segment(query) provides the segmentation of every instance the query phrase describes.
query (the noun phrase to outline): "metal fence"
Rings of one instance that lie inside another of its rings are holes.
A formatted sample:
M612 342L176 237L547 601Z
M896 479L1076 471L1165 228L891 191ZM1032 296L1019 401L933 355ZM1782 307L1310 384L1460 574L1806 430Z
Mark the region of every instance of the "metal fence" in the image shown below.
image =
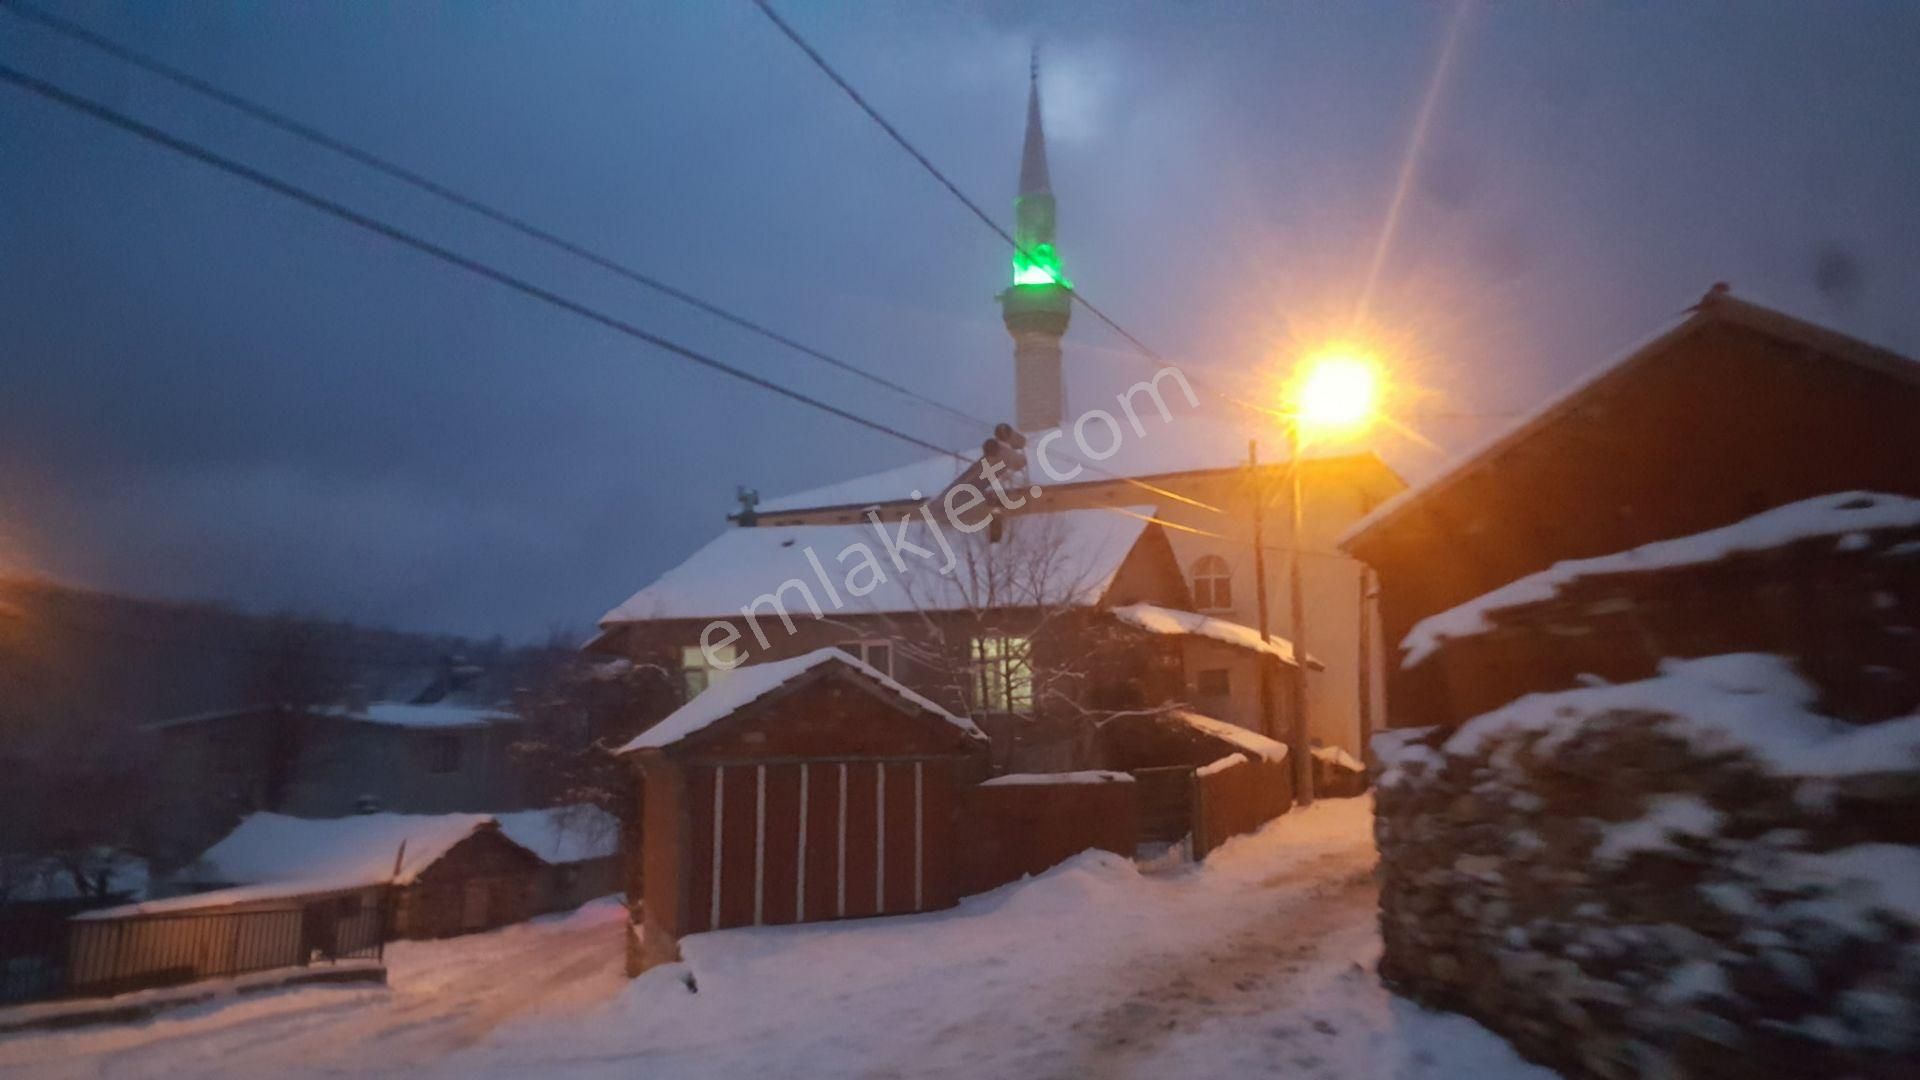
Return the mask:
M385 889L336 895L292 898L270 907L143 914L112 918L81 918L58 922L0 922L0 958L7 965L0 979L0 1001L12 1002L57 997L101 996L326 961L382 958L387 918Z

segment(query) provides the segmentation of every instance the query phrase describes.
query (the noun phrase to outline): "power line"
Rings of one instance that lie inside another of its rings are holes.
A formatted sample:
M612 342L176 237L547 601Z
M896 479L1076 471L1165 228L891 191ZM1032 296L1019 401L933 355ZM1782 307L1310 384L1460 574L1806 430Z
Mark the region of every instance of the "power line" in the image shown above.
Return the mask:
M940 169L833 67L831 63L774 10L769 0L752 0L763 14L897 144L911 156L977 218L1021 255L1031 258L1031 254L1003 227ZM1071 285L1055 280L1075 301L1127 341L1146 358L1162 367L1173 366L1168 360L1118 323ZM1215 395L1235 404L1247 404L1220 391L1209 389Z
M855 364L848 362L561 236L274 109L209 82L197 76L20 0L0 0L0 5L19 17L82 43L275 128L322 147L538 241L758 335L965 421L992 430L995 423L960 410ZM1213 512L1224 512L1206 502L1080 461L1090 470L1138 487L1153 494ZM948 449L940 452L960 457Z
M0 79L91 117L430 256L696 364L740 380L847 421L907 443L966 461L959 453L813 397L680 344L471 257L462 254L193 143L146 124L123 113L8 66L0 65Z
M150 55L127 47L66 19L17 0L0 0L0 5L21 18L68 37L282 131L329 150L450 203L748 331L968 422L992 428L992 423L970 415L869 370L840 359L635 268L558 235L509 212L462 193L442 183L270 107L223 88Z

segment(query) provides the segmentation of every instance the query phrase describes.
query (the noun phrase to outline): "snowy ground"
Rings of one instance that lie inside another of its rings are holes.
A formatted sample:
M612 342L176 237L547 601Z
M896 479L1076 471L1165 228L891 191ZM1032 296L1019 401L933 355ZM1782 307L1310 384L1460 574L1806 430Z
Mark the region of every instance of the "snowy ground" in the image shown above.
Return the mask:
M1125 859L1089 852L1039 878L984 895L937 915L707 934L685 941L686 961L629 981L620 974L622 911L605 901L568 916L456 941L393 946L391 989L307 988L180 1012L140 1025L0 1039L0 1072L70 1076L357 1074L398 1070L460 1077L494 1075L1005 1077L1110 1075L1551 1076L1518 1060L1505 1043L1464 1018L1430 1013L1388 995L1371 972L1377 953L1368 802L1328 801L1218 850L1206 865L1143 874Z

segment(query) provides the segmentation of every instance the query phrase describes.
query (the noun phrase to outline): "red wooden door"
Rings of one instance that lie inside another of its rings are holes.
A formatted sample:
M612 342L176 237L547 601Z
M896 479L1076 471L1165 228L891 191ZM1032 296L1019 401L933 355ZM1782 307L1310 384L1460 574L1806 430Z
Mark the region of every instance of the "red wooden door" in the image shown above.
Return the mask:
M687 932L751 925L773 925L880 914L899 914L951 906L955 899L952 819L956 788L953 759L928 759L745 763L690 766L687 773Z

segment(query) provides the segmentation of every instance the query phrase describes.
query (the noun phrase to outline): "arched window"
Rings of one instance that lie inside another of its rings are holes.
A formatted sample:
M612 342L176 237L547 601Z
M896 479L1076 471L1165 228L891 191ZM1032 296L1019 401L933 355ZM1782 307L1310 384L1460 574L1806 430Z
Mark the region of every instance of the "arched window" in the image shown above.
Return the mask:
M1227 609L1233 606L1231 586L1231 571L1226 561L1218 555L1208 555L1197 560L1193 567L1192 582L1193 599L1197 609L1201 611Z

